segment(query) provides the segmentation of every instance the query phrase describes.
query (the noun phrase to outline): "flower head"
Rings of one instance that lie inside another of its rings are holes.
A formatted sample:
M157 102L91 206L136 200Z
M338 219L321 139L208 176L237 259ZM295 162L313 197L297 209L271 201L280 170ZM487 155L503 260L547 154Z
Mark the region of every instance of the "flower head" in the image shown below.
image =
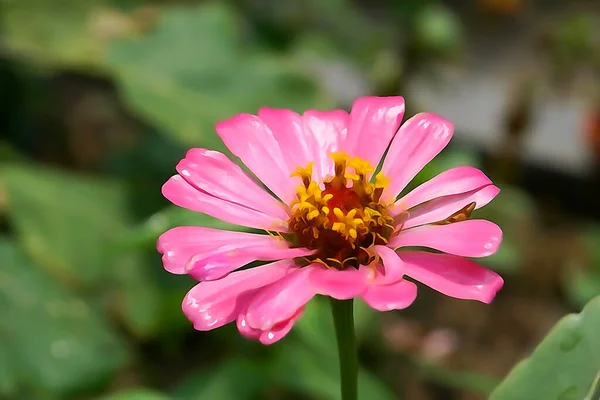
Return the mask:
M466 166L447 170L398 199L398 195L423 167L439 153L451 139L454 126L443 118L427 113L417 114L399 127L404 111L404 100L400 97L363 97L354 103L350 113L340 110L324 112L311 110L299 115L289 110L262 108L257 115L241 114L218 124L216 130L226 145L270 191L272 195L222 153L203 149L191 149L177 166L177 173L163 187L163 194L176 205L207 214L228 222L265 231L265 234L226 231L192 226L176 227L164 233L157 242L165 268L172 273L189 274L201 282L191 289L183 301L183 311L198 330L210 330L235 321L242 335L270 344L285 336L302 313L306 303L316 295L324 295L339 299L361 298L374 309L384 311L408 307L416 299L417 287L407 276L452 297L490 302L504 282L501 277L463 257L481 257L493 254L501 243L502 233L498 226L486 220L469 219L473 210L484 206L500 192L480 170ZM426 247L443 252L439 253L402 249L415 246ZM260 267L240 269L255 260L268 262ZM387 149L387 154L377 174L376 169Z

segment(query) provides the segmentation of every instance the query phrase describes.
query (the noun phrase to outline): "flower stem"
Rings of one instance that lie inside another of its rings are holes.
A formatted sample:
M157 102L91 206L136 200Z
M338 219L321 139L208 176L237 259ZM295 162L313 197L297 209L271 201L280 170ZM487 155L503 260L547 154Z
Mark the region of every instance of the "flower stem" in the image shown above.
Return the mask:
M341 390L341 400L358 400L358 385L357 381L358 377L358 361L354 326L353 303L352 299L342 301L330 298L332 312L337 340L340 366Z

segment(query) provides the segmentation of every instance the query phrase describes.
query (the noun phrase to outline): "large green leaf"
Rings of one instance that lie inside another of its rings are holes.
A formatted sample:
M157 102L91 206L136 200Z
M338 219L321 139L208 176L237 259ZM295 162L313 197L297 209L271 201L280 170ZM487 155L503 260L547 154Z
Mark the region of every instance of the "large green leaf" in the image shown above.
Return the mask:
M271 106L301 109L323 105L316 87L301 73L301 69L292 60L280 59L242 42L240 29L241 21L233 10L224 3L209 3L198 6L164 8L156 27L143 38L136 40L119 40L111 44L106 61L118 78L125 97L135 111L171 134L187 145L202 146L223 150L223 146L214 132L214 123L242 112L255 112L261 106Z
M589 302L580 314L572 314L565 317L556 325L529 358L519 363L499 386L495 389L490 398L492 400L528 400L539 399L578 400L582 399L593 390L592 386L600 372L600 296Z
M117 253L116 246L128 229L127 198L126 187L115 181L81 176L55 170L19 165L1 167L2 177L0 181L8 197L7 214L18 235L20 241L30 257L52 275L68 285L82 289L102 287L115 288L118 295L116 308L135 333L142 335L151 333L159 321L160 293L144 269L144 265L139 257L130 254L122 255Z
M127 362L128 356L125 345L87 303L65 291L48 275L38 270L17 247L15 243L0 237L0 257L2 261L0 272L0 352L11 363L2 366L2 390L12 389L11 379L6 380L7 375L15 378L23 385L40 390L44 389L52 393L59 393L85 387L106 379L116 370Z

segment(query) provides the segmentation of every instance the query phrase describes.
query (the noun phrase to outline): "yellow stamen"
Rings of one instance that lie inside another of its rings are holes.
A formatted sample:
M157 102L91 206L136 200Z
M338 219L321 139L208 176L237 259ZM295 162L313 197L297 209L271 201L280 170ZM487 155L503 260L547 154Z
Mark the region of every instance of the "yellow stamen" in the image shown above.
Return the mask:
M315 254L298 262L316 262L335 268L342 269L370 262L374 258L370 252L373 245L387 244L391 235L395 234L394 228L395 222L388 211L391 205L380 203L379 198L383 189L390 181L380 172L371 183L371 178L374 168L368 161L358 158L350 158L347 154L341 152L330 154L334 164L334 175L317 182L312 180L313 164L297 169L292 176L300 176L303 184L298 186L296 199L290 204L291 214L289 223L290 233L294 234L294 243L300 246L315 250Z
M314 162L310 162L306 167L299 167L295 169L293 173L292 171L291 177L299 177L302 179L304 186L308 187L308 186L311 181L312 174Z

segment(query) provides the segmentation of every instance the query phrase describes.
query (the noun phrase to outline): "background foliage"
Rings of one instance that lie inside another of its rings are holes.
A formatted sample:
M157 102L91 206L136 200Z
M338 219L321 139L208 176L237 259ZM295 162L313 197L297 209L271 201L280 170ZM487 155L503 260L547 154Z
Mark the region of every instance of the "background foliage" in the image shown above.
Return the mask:
M483 0L471 6L415 1L294 0L290 1L0 0L0 319L0 397L8 399L95 399L128 400L196 399L338 399L338 375L332 324L326 302L315 300L286 340L267 348L239 337L232 326L208 333L195 332L179 310L182 296L195 282L163 272L155 246L157 236L171 227L184 224L239 229L212 218L170 206L159 190L189 146L227 151L214 132L214 123L239 112L255 112L260 105L297 109L347 107L359 94L406 95L409 115L428 107L411 100L406 87L417 76L439 79L439 65L459 65L468 55L482 15L509 24L512 19L535 18L520 1ZM361 357L360 393L362 399L494 399L598 399L600 368L600 226L597 221L598 191L563 202L559 187L570 187L574 177L529 167L526 160L514 154L484 152L459 138L417 177L412 187L450 167L467 163L485 169L503 189L498 198L478 215L499 222L506 235L500 252L483 262L506 276L506 287L491 306L447 299L420 286L422 297L404 313L376 313L360 302L355 310ZM585 70L597 71L600 58L589 13L568 13L568 18L551 23L541 39L544 65L535 71L535 82L557 90ZM505 112L506 131L498 134L511 145L527 135L529 102L520 98ZM598 148L584 185L599 188L600 124L591 123L584 134L590 149ZM592 101L591 122L598 115ZM539 185L551 188L540 196Z

